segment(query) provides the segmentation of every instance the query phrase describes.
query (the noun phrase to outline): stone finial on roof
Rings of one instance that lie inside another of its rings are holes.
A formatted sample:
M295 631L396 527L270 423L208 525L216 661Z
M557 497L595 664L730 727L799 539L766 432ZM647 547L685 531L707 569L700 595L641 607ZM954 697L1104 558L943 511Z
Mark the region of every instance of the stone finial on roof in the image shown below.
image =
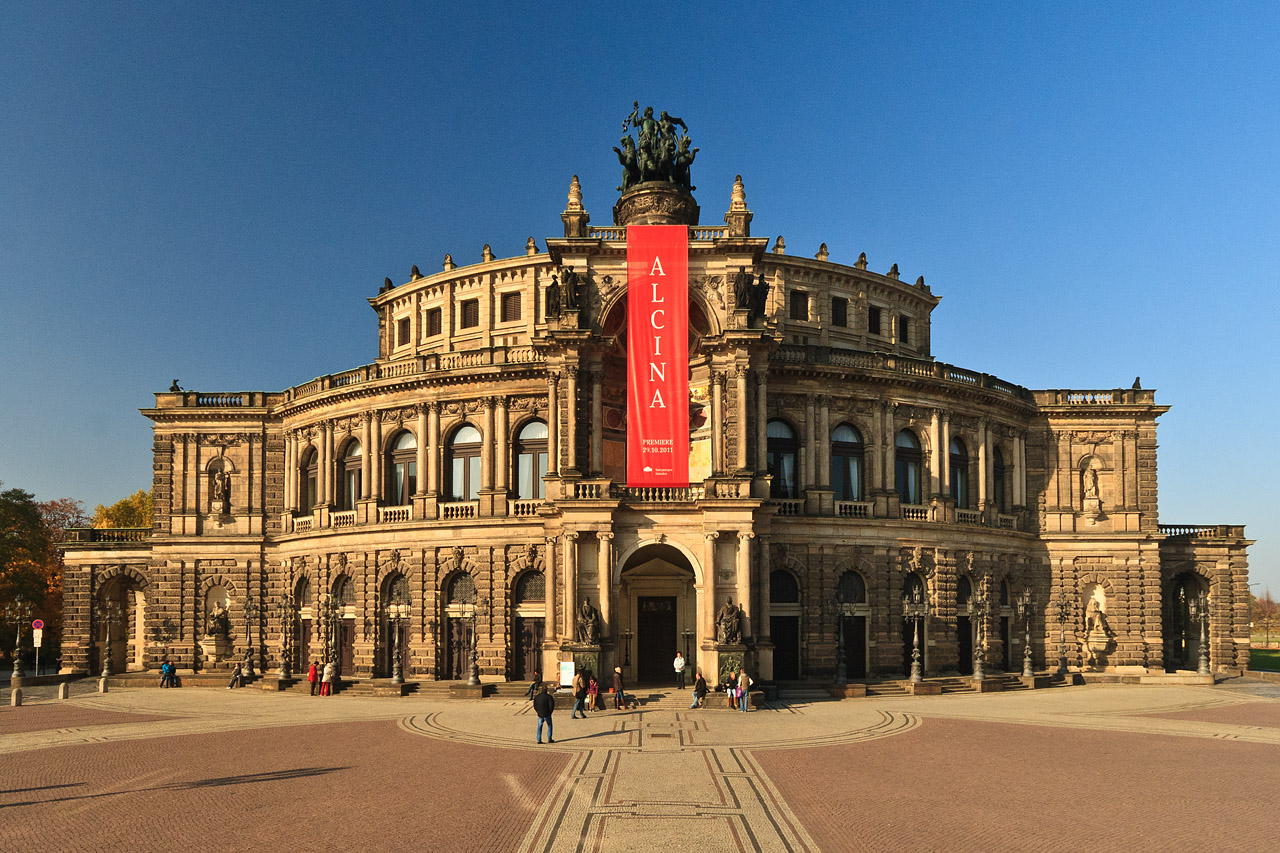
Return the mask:
M746 207L744 187L742 181L741 175L736 175L732 191L730 207L724 218L728 229L728 236L732 238L745 238L750 236L750 225L753 215Z
M579 179L577 175L573 175L572 178L568 195L568 204L565 212L579 212L583 210L583 206L582 202L583 198Z
M731 195L731 200L730 211L739 211L746 210L745 194L745 190L741 175L736 175Z
M915 284L918 287L925 288L925 281L923 276L919 276Z
M577 175L573 175L569 191L567 207L561 216L564 227L564 238L584 238L588 236L588 223L590 218L582 203L582 195L581 186Z
M864 270L867 269L867 257L865 252L861 252L859 256L857 261L855 264L855 268Z
M820 246L818 251L815 256L815 258L821 261L828 261L829 255L827 245L824 241Z
M779 235L772 250L773 254L785 254L785 243L783 237Z
M456 265L453 260L450 254L446 254L443 263L443 269L446 271L452 270L456 268Z
M526 253L531 256L538 254L538 248L534 239L531 235L526 242Z
M411 279L415 280L423 277L419 269L416 265L411 265Z
M482 261L485 262L492 261L494 258L490 245L486 243L483 247L482 252Z
M894 263L887 274L887 278L888 277L895 279L899 279L900 274L899 273L898 265Z
M378 293L383 293L393 288L394 286L391 279L389 277L385 277L383 286Z

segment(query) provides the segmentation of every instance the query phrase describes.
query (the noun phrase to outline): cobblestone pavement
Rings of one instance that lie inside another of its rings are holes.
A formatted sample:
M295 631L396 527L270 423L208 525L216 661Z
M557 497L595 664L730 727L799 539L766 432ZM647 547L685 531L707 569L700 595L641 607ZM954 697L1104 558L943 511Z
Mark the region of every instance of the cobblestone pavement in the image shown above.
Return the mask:
M1209 687L1093 686L1002 694L880 698L777 706L751 713L682 708L676 695L638 711L600 713L570 721L565 702L555 716L556 744L534 745L535 720L528 701L313 697L211 689L79 691L63 702L36 688L22 708L0 708L0 849L331 849L336 844L392 850L601 851L1077 850L1087 847L1132 850L1266 850L1274 836L1270 819L1280 784L1280 700L1248 681Z

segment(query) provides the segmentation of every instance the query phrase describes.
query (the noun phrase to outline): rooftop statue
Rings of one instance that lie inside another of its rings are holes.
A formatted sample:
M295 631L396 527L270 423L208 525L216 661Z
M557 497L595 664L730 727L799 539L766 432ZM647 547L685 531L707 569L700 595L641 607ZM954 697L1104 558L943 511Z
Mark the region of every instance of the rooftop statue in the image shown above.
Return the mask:
M672 184L686 192L692 192L690 167L699 149L692 147L685 120L662 111L656 119L652 107L645 107L642 113L637 100L633 102L633 111L623 122L624 135L630 127L637 130L637 142L625 134L621 140L622 149L613 148L623 168L623 178L619 191L625 193L639 182L664 182ZM683 132L677 133L677 126Z

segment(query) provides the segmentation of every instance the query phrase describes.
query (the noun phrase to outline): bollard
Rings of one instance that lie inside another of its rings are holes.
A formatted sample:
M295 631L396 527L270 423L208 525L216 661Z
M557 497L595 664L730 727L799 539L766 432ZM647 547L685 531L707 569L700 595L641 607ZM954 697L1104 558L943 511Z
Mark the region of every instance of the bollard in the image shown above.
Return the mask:
M99 678L98 685L98 692L104 694L108 692L108 680L106 676Z
M58 693L58 699L69 699L69 683L64 682L59 684Z
M11 706L18 707L23 704L23 694L21 688L14 688L11 692Z

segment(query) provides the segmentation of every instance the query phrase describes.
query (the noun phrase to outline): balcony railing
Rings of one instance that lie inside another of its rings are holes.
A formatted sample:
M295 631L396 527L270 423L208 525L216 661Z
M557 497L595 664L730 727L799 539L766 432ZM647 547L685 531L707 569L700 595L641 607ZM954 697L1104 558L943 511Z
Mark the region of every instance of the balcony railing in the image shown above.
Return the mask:
M765 501L766 506L774 506L776 516L784 517L799 516L803 514L804 501L799 499L770 499Z
M311 516L296 517L293 522L293 528L294 532L309 532L313 530L314 524L314 518Z
M529 518L537 516L539 507L543 505L544 501L536 499L519 500L513 499L508 499L508 516L518 518Z
M900 505L900 518L913 521L927 521L929 514L929 508L925 506L913 505Z
M998 526L1002 529L1014 530L1017 526L1017 516L1008 514L998 514L997 519Z
M475 519L478 514L478 501L443 502L439 505L440 517L445 520L452 520Z
M153 528L147 527L141 528L67 528L66 533L68 542L101 543L122 543L143 541L150 537Z
M349 510L331 513L330 520L332 528L343 528L355 526L356 522L356 512L353 510Z
M1202 538L1244 538L1244 525L1168 525L1160 524L1159 532L1169 537Z
M412 507L407 505L400 506L378 507L378 511L377 515L379 523L402 523L412 520Z
M962 524L975 525L982 525L981 511L957 508L955 512L957 522Z
M870 518L873 506L872 502L860 501L835 501L836 516L846 518Z
M642 487L616 486L615 495L620 499L632 503L650 503L654 502L673 503L682 503L695 502L705 497L705 490L703 486L692 485L684 487Z
M946 382L992 390L1025 400L1032 400L1032 392L1023 387L1009 383L992 376L936 361L878 352L788 344L779 347L770 356L770 361L783 364L824 364L861 369L883 370L913 376L937 379Z

